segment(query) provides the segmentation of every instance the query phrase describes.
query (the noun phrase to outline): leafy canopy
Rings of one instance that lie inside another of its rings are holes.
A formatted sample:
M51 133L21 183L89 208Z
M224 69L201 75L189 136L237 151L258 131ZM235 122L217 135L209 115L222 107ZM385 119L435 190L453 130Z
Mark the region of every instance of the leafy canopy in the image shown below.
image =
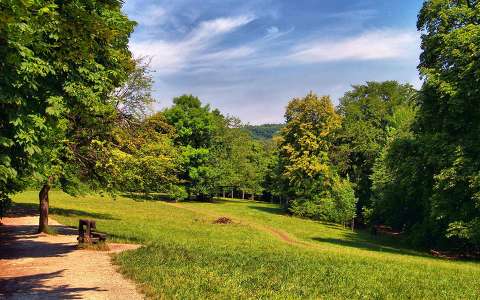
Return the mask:
M135 24L122 13L120 1L77 0L62 2L47 0L33 1L7 0L0 3L0 97L0 192L3 196L11 192L14 185L18 184L20 178L26 178L33 174L40 182L45 182L50 178L58 179L63 188L85 179L95 184L102 182L102 171L98 167L115 114L115 109L108 97L109 93L122 83L132 69L131 55L128 49L128 38Z

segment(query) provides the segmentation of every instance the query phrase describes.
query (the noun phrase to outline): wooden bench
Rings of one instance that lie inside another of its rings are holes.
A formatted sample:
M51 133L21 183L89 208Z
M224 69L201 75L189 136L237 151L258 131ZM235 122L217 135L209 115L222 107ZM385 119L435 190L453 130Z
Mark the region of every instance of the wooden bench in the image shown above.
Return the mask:
M77 238L77 239L79 243L87 243L91 244L93 243L95 244L99 242L105 242L107 237L107 235L105 234L99 233L95 231L96 227L96 222L93 220L80 219L79 222L79 228L78 226L79 234Z

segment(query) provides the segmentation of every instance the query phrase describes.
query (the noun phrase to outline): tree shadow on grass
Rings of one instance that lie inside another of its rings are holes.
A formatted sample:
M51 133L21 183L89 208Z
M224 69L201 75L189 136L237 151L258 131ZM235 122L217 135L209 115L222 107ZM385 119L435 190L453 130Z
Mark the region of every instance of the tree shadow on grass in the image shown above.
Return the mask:
M136 194L138 193L133 194L127 193L129 194L122 194L122 197L126 198L131 199L138 202L151 201L153 201L174 202L174 200L169 198L166 194Z
M360 249L364 250L395 254L415 256L424 257L433 257L425 253L419 252L411 249L403 248L399 247L398 242L390 241L385 241L381 239L376 240L371 239L366 239L354 233L351 233L346 235L343 239L335 238L331 238L315 237L311 239L318 242L333 244L335 245Z
M288 215L288 214L283 208L279 207L273 207L255 206L252 205L247 207L249 208L273 214L280 215Z
M68 217L78 217L105 220L121 220L114 217L110 214L102 213L96 213L73 209L66 209L53 207L49 207L49 213L51 214L63 216ZM13 217L34 216L38 214L38 204L28 203L14 203L13 207L8 214L9 217Z
M98 287L86 288L77 288L66 285L56 286L51 287L46 285L47 281L56 278L61 277L65 270L61 270L55 272L24 276L18 276L0 279L0 299L83 299L81 293L85 291L106 291Z

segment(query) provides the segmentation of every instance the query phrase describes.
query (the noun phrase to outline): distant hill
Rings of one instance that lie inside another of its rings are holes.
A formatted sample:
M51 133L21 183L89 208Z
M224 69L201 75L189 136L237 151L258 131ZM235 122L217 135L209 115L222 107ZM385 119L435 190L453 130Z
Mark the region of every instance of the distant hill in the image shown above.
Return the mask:
M254 139L264 140L267 139L271 139L274 135L278 133L280 129L285 125L282 124L264 124L260 125L249 125L245 126L245 127L251 134Z

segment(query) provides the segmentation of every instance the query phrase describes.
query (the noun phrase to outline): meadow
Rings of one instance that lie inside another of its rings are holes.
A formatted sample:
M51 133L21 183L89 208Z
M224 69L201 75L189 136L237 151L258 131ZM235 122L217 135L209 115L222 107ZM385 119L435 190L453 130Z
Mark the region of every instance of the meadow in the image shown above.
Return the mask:
M172 203L123 197L91 196L72 197L58 191L52 191L50 197L50 214L53 219L70 226L76 226L79 218L89 218L97 220L98 231L108 233L111 241L138 243L146 245L138 250L123 253L114 257L114 261L125 275L135 281L148 297L160 299L251 299L256 298L297 299L302 298L345 299L478 299L480 295L480 264L466 261L451 261L432 257L425 253L402 247L400 242L362 232L352 231L341 226L318 222L284 215L277 205L244 200L218 199L212 203L190 202ZM32 191L16 195L14 199L15 205L37 207L38 193ZM232 224L214 224L219 217L227 217L233 220Z

